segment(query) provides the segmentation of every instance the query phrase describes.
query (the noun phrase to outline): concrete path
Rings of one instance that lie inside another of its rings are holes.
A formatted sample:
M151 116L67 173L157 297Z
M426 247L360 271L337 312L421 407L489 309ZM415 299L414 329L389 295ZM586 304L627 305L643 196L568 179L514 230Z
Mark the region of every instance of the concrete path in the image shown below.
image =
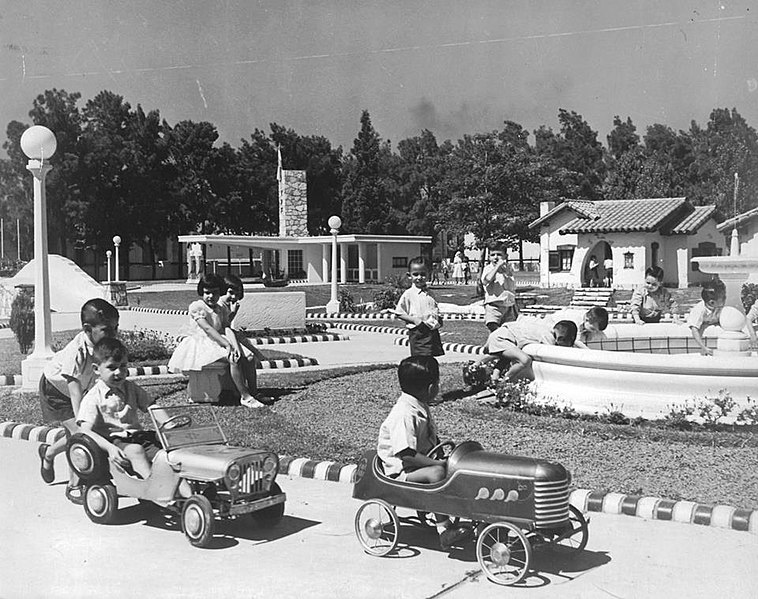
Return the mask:
M457 550L449 555L436 549L434 536L411 527L401 529L401 549L396 557L374 558L363 553L353 533L353 518L359 502L351 498L351 485L283 477L278 480L288 496L284 520L275 528L265 532L242 520L222 525L211 548L202 550L191 547L175 523L165 518L161 510L122 499L120 524L105 526L90 523L82 508L65 501L63 481L48 487L37 477L37 444L0 438L0 487L4 490L0 503L0 598L114 597L191 598L227 597L332 598L423 598L436 597L492 599L506 596L580 598L636 597L643 598L752 598L758 596L758 536L748 533L592 513L588 549L571 561L558 561L551 553L535 552L534 571L521 586L507 589L491 584L481 573L472 551ZM66 471L61 458L55 465L62 476Z

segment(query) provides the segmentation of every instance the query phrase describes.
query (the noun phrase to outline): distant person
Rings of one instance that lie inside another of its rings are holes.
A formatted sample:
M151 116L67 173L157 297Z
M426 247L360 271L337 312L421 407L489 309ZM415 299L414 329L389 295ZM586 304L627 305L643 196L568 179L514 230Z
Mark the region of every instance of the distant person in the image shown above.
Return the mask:
M477 361L474 366L479 367L493 364L491 379L492 384L497 384L501 378L510 381L516 381L522 379L533 380L532 359L522 348L531 343L540 343L565 347L574 347L577 339L578 328L574 322L567 320L561 320L551 327L540 320L534 319L534 321L519 321L504 324L489 335L485 348L487 354Z
M651 266L646 270L644 285L633 292L630 304L630 312L635 324L658 323L664 314L677 316L678 308L669 291L663 286L664 272L659 266Z
M192 333L183 339L175 349L168 363L169 371L175 373L191 371L200 371L206 366L215 362L228 362L232 379L241 397L240 404L252 408L259 408L265 405L256 398L257 384L255 369L242 351L236 336L231 330L229 310L226 306L219 303L221 290L226 288L223 280L220 276L211 273L202 275L197 285L197 293L202 298L189 305L189 314L193 328Z
M439 286L440 282L439 276L440 270L440 263L437 261L433 261L432 266L430 286L435 284Z
M515 280L513 270L506 258L505 249L500 245L495 245L490 248L489 261L483 268L480 278L484 292L485 325L491 333L504 323L515 321L518 316L518 310L515 299Z
M449 258L445 257L441 263L441 270L443 277L444 284L448 283L451 271L451 267Z
M599 287L599 275L598 270L599 264L596 256L594 254L590 256L587 267L588 273L588 279L589 287Z
M471 277L470 264L468 257L464 255L462 260L462 267L463 273L464 285L468 285Z
M604 264L605 276L604 283L606 287L613 287L613 260L611 255L604 260Z
M436 301L429 291L427 285L428 269L425 259L421 257L414 257L409 263L409 271L407 275L411 281L411 285L401 296L395 309L387 309L382 312L393 314L405 323L408 331L410 350L412 356L439 356L444 354L439 331L441 320L438 306Z
M401 362L398 369L398 378L402 393L380 427L377 446L377 453L386 475L399 481L427 484L439 482L446 477L447 464L445 460L431 458L427 454L439 441L436 428L429 406L439 392L439 366L435 358L428 356L410 356ZM447 515L434 514L441 547L446 550L467 538L471 534L468 529L454 526Z
M461 251L457 251L454 256L453 263L453 269L452 276L455 284L460 286L463 282L463 255Z
M97 378L93 366L93 353L95 344L104 338L115 337L118 331L119 313L115 307L102 298L94 298L84 303L80 311L81 331L60 351L46 364L39 384L40 406L45 423L62 423L67 429L74 427L84 394L95 384ZM51 445L44 443L40 445L38 450L41 462L40 471L43 481L49 484L55 480L54 465L55 456L63 452L66 448L67 438L63 437ZM66 490L66 497L75 504L83 504L83 488L74 472L70 471L69 481Z

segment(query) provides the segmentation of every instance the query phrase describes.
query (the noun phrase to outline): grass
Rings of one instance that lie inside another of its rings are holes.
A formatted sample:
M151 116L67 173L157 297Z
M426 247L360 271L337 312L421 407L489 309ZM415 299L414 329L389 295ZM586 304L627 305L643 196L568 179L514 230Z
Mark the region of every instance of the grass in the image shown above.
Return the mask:
M758 437L750 433L724 431L716 433L684 432L659 428L613 425L525 415L495 408L462 396L460 365L441 365L441 399L431 408L443 439L478 440L488 450L548 459L560 462L572 472L575 487L670 498L758 509ZM279 399L273 408L257 411L231 406L218 409L221 423L233 444L272 449L281 454L352 463L366 450L375 447L378 428L399 394L395 369L342 369L321 371L262 372L258 380L264 392ZM36 395L14 393L0 390L0 419L41 424ZM186 403L186 382L144 382L148 392L163 404Z

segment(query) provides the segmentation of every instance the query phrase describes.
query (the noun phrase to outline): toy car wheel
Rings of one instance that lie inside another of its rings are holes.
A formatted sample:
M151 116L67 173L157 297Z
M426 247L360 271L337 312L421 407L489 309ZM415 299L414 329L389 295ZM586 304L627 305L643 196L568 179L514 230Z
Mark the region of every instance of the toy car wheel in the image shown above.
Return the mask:
M85 512L91 521L100 524L109 524L113 522L116 513L118 509L118 495L115 487L111 484L106 484L102 485L96 484L87 487L84 496L84 508Z
M195 494L186 500L182 509L181 518L181 524L183 532L192 545L198 547L206 547L209 543L213 536L215 520L211 503L207 497Z
M523 579L529 569L532 552L530 543L522 531L516 526L508 522L489 524L478 537L476 545L476 554L480 566L489 580L499 585L512 585Z
M577 553L582 551L586 546L589 534L588 527L588 522L580 510L569 504L570 516L566 529L561 531L551 542L551 547L562 553Z
M372 499L363 503L358 510L355 517L355 531L359 541L366 553L375 556L385 556L394 550L397 544L399 529L399 522L394 508L381 499Z
M272 527L277 525L284 516L285 503L279 503L257 511L251 514L258 525L264 527ZM278 484L274 482L271 486L269 496L279 495L282 491Z
M107 456L92 438L82 433L76 433L68 440L66 454L67 460L74 473L85 483L97 481L101 481L108 478L109 468Z

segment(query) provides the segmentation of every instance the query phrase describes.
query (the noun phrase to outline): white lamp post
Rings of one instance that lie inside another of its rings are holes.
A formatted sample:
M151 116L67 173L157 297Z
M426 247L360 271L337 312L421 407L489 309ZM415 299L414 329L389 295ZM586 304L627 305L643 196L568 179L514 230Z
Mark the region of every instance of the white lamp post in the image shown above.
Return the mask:
M54 353L51 347L51 326L46 207L45 186L46 174L53 168L44 160L49 160L54 154L57 148L57 141L54 134L48 128L36 125L27 129L21 136L20 144L23 151L29 159L26 169L31 172L34 178L34 249L35 271L35 299L34 303L35 323L35 341L34 350L22 364L23 390L36 389L45 365Z
M107 282L110 286L111 280L111 261L112 253L111 249L106 251L107 263Z
M326 306L326 310L327 314L334 314L339 312L339 304L337 286L337 236L342 222L339 216L333 215L328 220L328 224L333 237L332 240L332 258L331 281L331 297Z
M115 248L115 282L120 282L119 252L119 247L122 241L120 236L117 235L113 237L113 241Z

